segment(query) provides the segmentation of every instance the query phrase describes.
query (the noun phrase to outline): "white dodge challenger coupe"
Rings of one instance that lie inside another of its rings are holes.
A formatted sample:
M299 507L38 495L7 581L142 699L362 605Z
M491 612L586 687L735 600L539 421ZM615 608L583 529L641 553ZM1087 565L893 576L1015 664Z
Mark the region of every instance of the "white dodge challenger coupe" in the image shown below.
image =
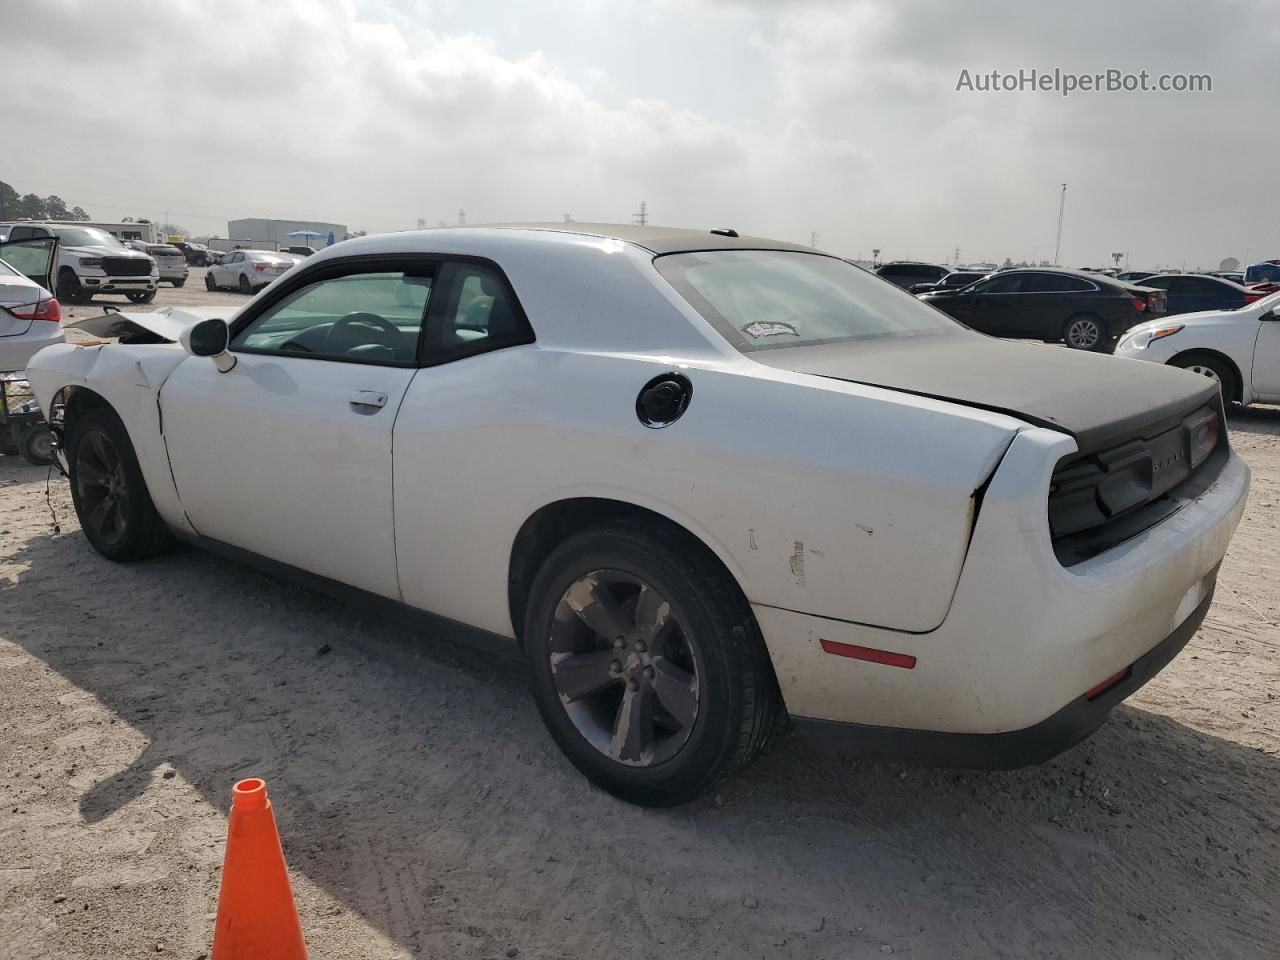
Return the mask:
M83 532L102 555L122 562L156 555L180 538L509 649L527 657L533 694L551 735L579 770L608 791L639 804L687 802L751 761L788 714L800 730L855 750L917 762L1001 768L1043 761L1083 738L1178 652L1206 615L1219 566L1245 504L1250 471L1229 448L1217 384L1180 370L994 339L968 330L880 278L809 248L717 231L558 224L430 230L354 239L306 259L227 319L174 311L101 317L84 324L121 342L89 347L48 346L28 366L40 404L51 413Z

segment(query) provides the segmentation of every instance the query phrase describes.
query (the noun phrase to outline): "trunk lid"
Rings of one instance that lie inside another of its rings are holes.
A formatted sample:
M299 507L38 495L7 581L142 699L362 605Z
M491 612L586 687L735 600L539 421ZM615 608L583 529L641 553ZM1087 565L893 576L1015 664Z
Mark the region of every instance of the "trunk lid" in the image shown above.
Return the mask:
M1012 415L1029 423L1072 434L1084 455L1175 424L1202 405L1216 402L1217 384L1175 368L1034 344L999 340L968 331L941 334L877 339L752 351L750 359L776 368L890 389Z

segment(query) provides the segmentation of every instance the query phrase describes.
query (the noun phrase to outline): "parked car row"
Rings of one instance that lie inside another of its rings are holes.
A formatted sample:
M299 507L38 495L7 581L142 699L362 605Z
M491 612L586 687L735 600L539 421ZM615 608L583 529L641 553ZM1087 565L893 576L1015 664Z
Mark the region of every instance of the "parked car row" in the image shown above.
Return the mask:
M1011 268L989 273L908 261L897 261L881 265L875 273L892 283L901 286L974 329L996 336L1060 342L1074 349L1105 351L1111 349L1127 330L1150 319L1198 311L1239 309L1258 301L1268 290L1265 284L1247 287L1236 281L1228 270L1215 274L1154 273L1147 271L1076 271L1053 268ZM1268 276L1259 268L1254 276ZM1276 263L1276 276L1280 277L1280 263Z

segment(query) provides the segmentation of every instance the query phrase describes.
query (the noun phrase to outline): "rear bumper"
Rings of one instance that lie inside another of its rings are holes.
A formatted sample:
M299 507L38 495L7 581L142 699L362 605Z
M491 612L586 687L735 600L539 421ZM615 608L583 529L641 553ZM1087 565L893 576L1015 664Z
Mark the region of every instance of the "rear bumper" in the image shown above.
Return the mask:
M1118 681L1093 697L1082 695L1037 724L1017 730L991 734L954 733L886 727L799 717L791 718L799 733L822 749L886 758L919 765L981 769L1010 769L1043 763L1085 739L1104 722L1112 709L1148 682L1179 653L1198 629L1211 605L1216 576L1215 570L1207 587L1208 595L1184 622L1155 647L1132 663Z
M1029 738L1028 729L1057 730L1064 710L1082 737L1116 701L1137 687L1138 670L1112 694L1082 708L1077 705L1084 692L1141 662L1158 670L1169 658L1143 659L1162 646L1172 656L1181 644L1168 638L1195 629L1185 625L1198 622L1246 502L1250 469L1232 453L1214 483L1163 521L1099 555L1065 568L1054 554L1047 527L1046 502L1054 465L1076 447L1068 437L1036 428L1018 434L987 489L954 597L941 626L926 633L912 633L754 604L753 609L771 655L787 710L794 717L883 729L882 742L895 743L925 731L942 735ZM896 655L875 663L855 651L857 647ZM903 571L902 590L912 590L910 571Z

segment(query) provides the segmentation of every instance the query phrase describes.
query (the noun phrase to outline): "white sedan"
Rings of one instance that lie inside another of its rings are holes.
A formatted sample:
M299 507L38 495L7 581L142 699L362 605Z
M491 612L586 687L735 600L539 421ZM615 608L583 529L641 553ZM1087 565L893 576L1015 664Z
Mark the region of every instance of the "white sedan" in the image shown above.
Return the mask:
M1130 329L1118 343L1115 355L1181 367L1220 383L1223 398L1246 405L1256 402L1280 403L1280 292L1234 310L1197 312L1146 322Z
M140 560L184 540L526 657L535 699L552 737L586 776L620 797L647 805L685 802L751 762L787 713L801 730L850 749L931 762L1002 768L1045 760L1087 735L1182 648L1208 611L1219 566L1246 502L1249 469L1228 447L1216 384L1167 367L1124 369L1110 358L996 340L971 331L854 265L807 248L720 231L559 224L434 230L361 238L309 257L231 317L119 313L83 324L133 342L42 350L29 369L39 399L52 413L78 514L89 543L113 561Z
M236 250L225 255L219 263L211 264L207 269L205 279L207 289L211 291L223 288L238 289L241 293L250 294L269 284L299 262L298 258L288 254L262 250Z

